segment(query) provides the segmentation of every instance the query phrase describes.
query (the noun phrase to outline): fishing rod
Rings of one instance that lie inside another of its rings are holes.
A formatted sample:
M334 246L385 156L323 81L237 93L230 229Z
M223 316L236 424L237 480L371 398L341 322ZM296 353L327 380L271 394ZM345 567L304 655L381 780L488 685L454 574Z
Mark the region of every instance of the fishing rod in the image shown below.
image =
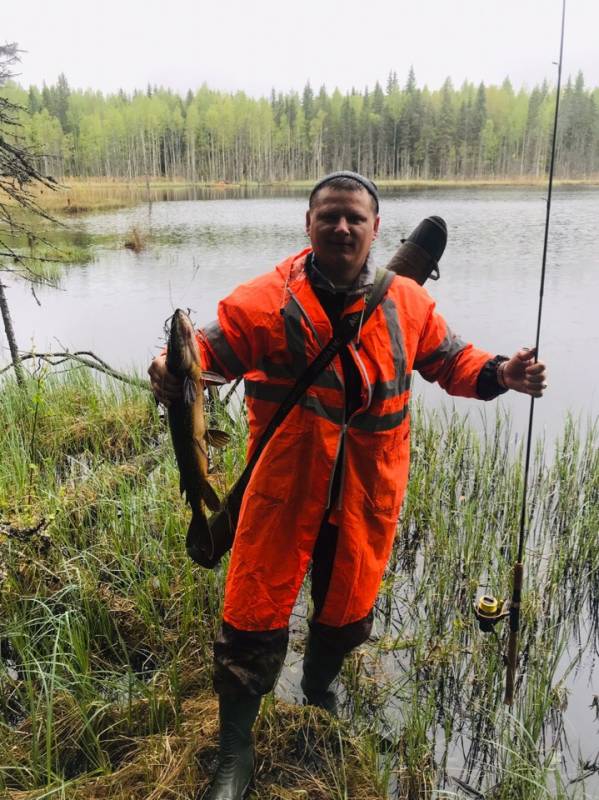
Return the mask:
M532 438L535 398L531 396L528 424L523 487L521 505L517 557L513 567L511 600L501 603L491 596L485 595L476 604L475 611L481 630L488 632L501 620L509 617L509 632L506 662L506 679L504 703L511 706L513 702L518 661L521 599L522 592L524 547L526 536L526 517L528 480L532 447ZM566 0L562 0L562 14L556 98L553 126L553 137L549 172L544 235L534 359L538 361L545 280L548 239L555 160L561 83L565 22Z

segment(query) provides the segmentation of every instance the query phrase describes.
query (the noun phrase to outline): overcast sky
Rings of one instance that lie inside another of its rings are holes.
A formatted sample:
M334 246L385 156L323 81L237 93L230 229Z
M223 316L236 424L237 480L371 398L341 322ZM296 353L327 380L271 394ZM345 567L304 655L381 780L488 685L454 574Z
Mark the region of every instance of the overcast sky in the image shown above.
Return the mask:
M437 89L449 75L457 87L465 80L498 84L508 75L516 87L530 87L544 79L555 82L562 0L351 0L252 0L6 0L2 12L2 41L16 41L23 50L18 80L22 85L54 83L62 71L72 87L97 89L107 92L145 88L148 82L184 92L205 82L212 88L227 91L243 90L254 96L268 95L273 86L277 91L301 90L308 79L316 91L324 83L328 90L372 87L378 79L383 85L390 70L395 70L403 86L410 66L414 66L418 85ZM567 9L563 76L583 71L587 86L599 86L599 0L569 0Z

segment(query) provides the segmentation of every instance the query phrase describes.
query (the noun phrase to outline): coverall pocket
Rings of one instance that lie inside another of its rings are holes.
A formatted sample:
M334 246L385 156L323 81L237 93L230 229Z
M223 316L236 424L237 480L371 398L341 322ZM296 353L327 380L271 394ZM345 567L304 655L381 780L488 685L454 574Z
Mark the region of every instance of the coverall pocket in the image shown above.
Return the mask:
M373 469L369 471L369 479L365 483L365 505L369 510L386 514L398 513L405 484L409 460L409 432L401 429L376 439L373 449L374 460Z
M296 451L301 445L301 434L294 431L290 432L285 431L278 434L269 444L265 450L253 474L247 492L252 495L256 495L262 505L265 501L272 505L279 505L288 501L299 480L295 467L297 460Z

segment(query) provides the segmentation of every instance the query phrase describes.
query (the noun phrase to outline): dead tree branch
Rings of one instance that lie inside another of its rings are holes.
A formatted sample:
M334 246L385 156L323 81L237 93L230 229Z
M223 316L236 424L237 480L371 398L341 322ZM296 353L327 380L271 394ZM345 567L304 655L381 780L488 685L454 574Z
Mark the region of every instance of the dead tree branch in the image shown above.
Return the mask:
M36 359L52 366L57 366L71 361L101 372L125 383L150 391L150 383L145 379L119 372L97 356L91 351L78 351L74 352L64 351L65 352L45 353L33 352L19 353L19 362ZM13 363L0 369L0 375L13 368Z

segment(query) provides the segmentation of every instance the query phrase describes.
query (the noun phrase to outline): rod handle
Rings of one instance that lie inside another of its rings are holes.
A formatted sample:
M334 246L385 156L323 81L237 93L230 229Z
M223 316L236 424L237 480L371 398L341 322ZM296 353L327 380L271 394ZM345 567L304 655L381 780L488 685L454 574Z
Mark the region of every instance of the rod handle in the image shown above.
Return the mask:
M523 579L523 562L515 562L513 570L513 587L512 596L510 604L509 617L510 632L509 634L507 654L507 665L504 703L510 707L513 703L518 659L520 618L520 609Z

